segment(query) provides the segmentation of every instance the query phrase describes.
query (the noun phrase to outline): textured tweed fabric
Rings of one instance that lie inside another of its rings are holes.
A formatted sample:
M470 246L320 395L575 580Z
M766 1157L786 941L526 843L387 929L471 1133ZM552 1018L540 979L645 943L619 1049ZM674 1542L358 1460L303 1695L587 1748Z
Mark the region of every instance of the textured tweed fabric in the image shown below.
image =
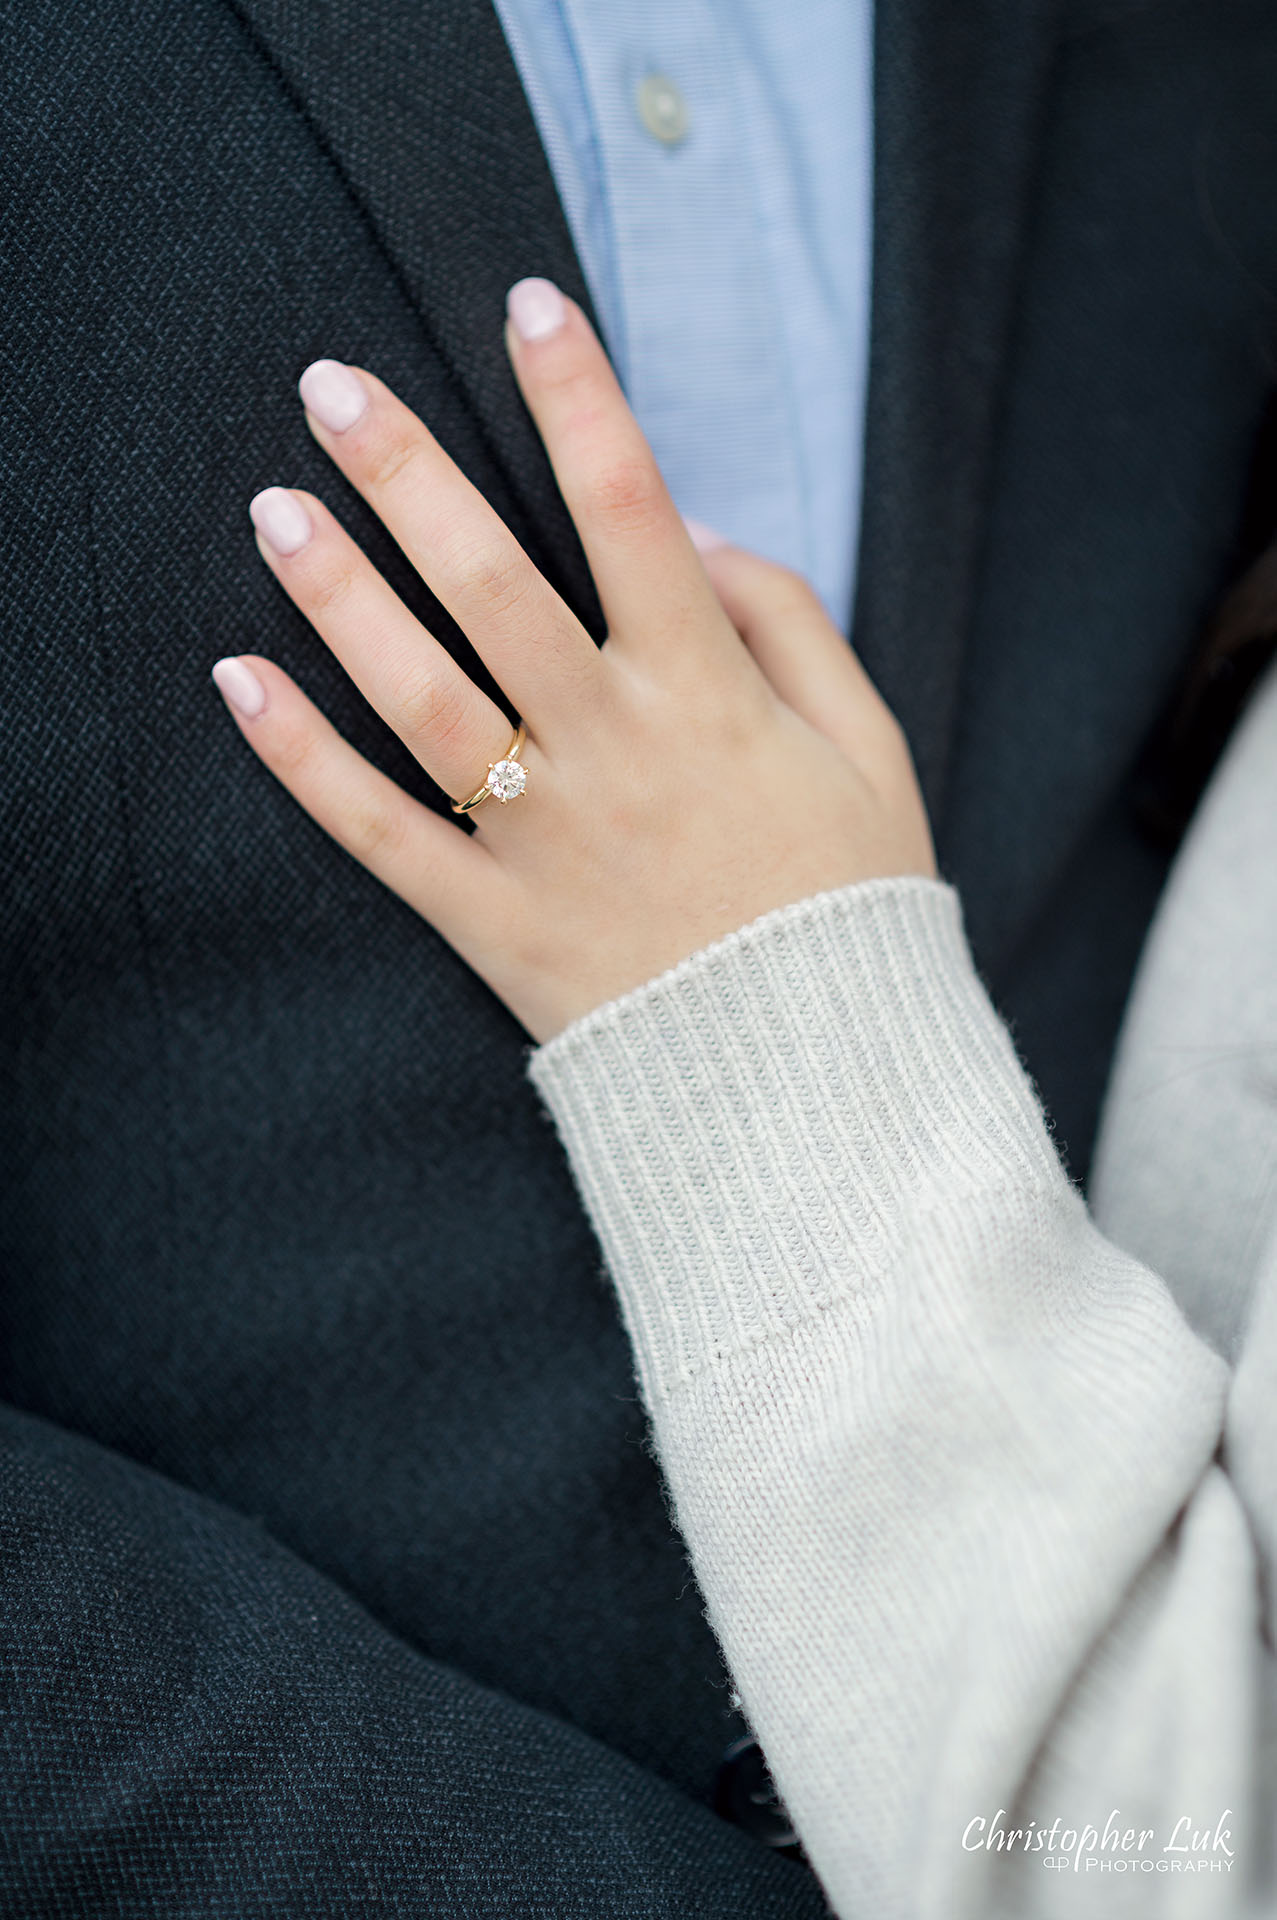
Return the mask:
M566 1162L524 1071L525 1034L434 935L331 843L243 747L207 674L216 657L252 647L280 661L355 745L418 795L431 789L260 563L246 502L275 481L318 491L413 607L473 666L470 648L306 430L294 383L319 354L367 364L420 412L598 638L603 627L581 551L503 352L507 285L538 273L589 299L498 20L479 0L31 1L6 15L0 209L6 412L0 478L4 546L0 1134L5 1587L0 1615L0 1907L25 1915L555 1912L659 1914L818 1913L816 1888L709 1811L718 1756L742 1726L650 1454L625 1336ZM1277 167L1269 142L1277 34L1267 3L1061 10L1050 0L885 0L877 11L874 289L857 647L907 728L974 943L1081 1177L1127 982L1166 864L1137 834L1126 777L1212 596L1237 559L1251 454L1269 386Z

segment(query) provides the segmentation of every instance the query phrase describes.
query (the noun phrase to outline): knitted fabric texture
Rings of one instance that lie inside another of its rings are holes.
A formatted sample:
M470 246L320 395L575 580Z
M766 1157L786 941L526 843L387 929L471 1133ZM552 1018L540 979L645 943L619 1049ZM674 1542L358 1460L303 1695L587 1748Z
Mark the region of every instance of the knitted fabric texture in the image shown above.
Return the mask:
M856 883L772 913L578 1022L530 1056L528 1071L554 1115L616 1283L656 1443L710 1614L779 1788L836 1910L845 1916L1244 1912L1261 1875L1273 1685L1260 1614L1277 1513L1270 1392L1277 1352L1277 1247L1271 1186L1220 1174L1207 1192L1235 1218L1229 1244L1250 1252L1215 1289L1256 1303L1236 1370L1190 1323L1165 1278L1102 1231L1059 1163L1033 1089L973 964L956 891L944 881L907 877ZM1252 1051L1202 1045L1230 1019L1277 1038L1277 897L1270 825L1277 816L1277 676L1271 676L1203 804L1142 967L1120 1096L1105 1121L1117 1150L1189 1025L1212 1071L1203 1120L1227 1142L1219 1101L1247 1112L1270 1168L1277 1151L1272 1075L1257 1098ZM1213 973L1184 975L1167 946L1221 888L1246 926L1223 999ZM1210 1148L1182 1115L1163 1164L1182 1186L1185 1154ZM1161 1869L1099 1845L1114 1819ZM1184 1862L1184 1819L1225 1838ZM1144 1164L1138 1190L1155 1206L1157 1165ZM994 1838L1003 1827L1030 1837L1009 1851Z

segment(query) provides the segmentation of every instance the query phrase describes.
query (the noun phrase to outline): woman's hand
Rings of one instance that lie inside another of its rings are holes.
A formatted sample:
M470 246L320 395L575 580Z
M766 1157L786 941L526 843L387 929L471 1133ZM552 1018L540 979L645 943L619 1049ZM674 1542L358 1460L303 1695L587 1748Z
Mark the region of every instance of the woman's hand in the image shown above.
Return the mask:
M539 1040L766 911L861 878L937 871L925 814L904 735L810 587L796 573L729 545L698 553L593 331L579 308L545 281L525 280L511 290L505 343L591 566L609 630L600 649L422 422L372 373L319 361L299 381L309 427L463 629L526 725L526 792L505 804L491 796L473 813L474 833L417 802L354 750L282 670L257 654L219 663L213 672L253 750L325 830L439 930ZM261 555L364 694L436 782L457 801L472 794L511 741L507 719L414 617L315 495L272 486L251 502Z

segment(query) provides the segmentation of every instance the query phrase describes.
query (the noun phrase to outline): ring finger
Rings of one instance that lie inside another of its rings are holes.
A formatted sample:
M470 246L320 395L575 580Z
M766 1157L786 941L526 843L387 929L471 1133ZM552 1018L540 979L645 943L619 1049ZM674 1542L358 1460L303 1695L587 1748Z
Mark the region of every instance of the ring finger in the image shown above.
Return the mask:
M511 728L500 708L472 680L411 612L321 501L302 489L269 487L249 502L259 550L290 598L309 619L364 696L441 787L457 801L472 793L509 744Z

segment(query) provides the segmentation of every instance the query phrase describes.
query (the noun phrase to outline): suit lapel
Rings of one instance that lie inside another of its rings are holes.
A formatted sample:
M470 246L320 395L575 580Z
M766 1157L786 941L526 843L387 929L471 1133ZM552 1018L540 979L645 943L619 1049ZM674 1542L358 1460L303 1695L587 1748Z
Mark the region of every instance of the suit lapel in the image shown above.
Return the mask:
M941 817L960 689L964 647L973 608L994 436L1037 134L1049 76L1054 0L876 0L873 284L863 512L855 642L864 663L906 730L933 823Z
M509 523L550 579L600 640L604 625L580 544L509 366L501 331L506 287L528 273L552 278L579 302L597 328L597 317L530 107L491 0L228 0L307 121L376 235L434 350L448 370L518 508Z

